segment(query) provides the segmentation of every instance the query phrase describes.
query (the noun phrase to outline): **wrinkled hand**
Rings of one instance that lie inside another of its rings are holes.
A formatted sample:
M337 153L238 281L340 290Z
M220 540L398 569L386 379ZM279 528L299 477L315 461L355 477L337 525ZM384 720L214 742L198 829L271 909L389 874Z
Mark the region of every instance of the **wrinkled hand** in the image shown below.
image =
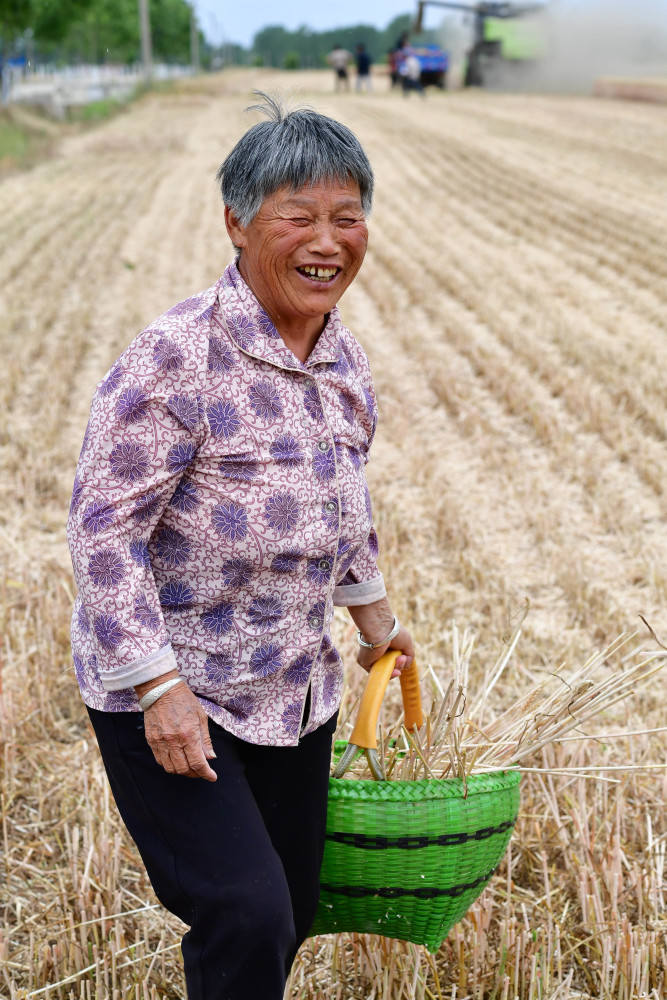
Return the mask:
M395 667L392 673L392 678L399 677L403 669L407 668L411 664L414 657L414 644L410 634L407 629L401 626L396 636L387 644L372 650L360 646L357 658L358 664L368 671L388 650L399 649L403 655L397 656Z
M217 775L206 761L215 758L208 727L208 718L197 699L186 683L179 683L164 694L144 713L145 734L156 760L167 772L216 782Z
M378 642L391 631L394 619L387 597L367 605L353 606L348 608L352 618L365 639L370 642ZM392 677L400 676L401 671L410 665L414 657L414 643L407 629L401 626L398 633L391 641L372 650L359 645L357 661L366 671L390 649L400 650L403 655L397 657Z

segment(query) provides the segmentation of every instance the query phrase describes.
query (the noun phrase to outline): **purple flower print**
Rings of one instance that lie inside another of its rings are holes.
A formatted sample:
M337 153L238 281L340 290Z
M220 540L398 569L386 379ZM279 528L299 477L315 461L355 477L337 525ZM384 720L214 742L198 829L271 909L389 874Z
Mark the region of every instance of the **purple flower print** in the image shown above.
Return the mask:
M265 501L265 516L269 527L280 534L284 534L294 529L299 519L300 513L300 506L294 493L289 492L278 492Z
M283 407L278 392L270 382L266 381L260 381L251 386L248 391L248 396L251 408L260 417L266 419L274 419L281 415L283 411Z
M255 337L256 331L251 319L242 313L233 313L229 320L238 341L241 346L246 347L250 346Z
M323 700L326 706L332 708L337 696L339 685L339 673L329 669L325 675L323 683Z
M270 566L271 570L280 573L290 573L296 570L302 557L302 552L299 550L291 550L285 552L276 554L273 558Z
M117 364L113 367L99 387L99 391L102 396L107 396L112 394L118 387L120 385L125 374L121 366Z
M200 502L198 492L194 483L186 479L179 480L179 482L174 493L169 501L169 505L174 507L182 513L191 513L198 507Z
M237 455L227 456L220 461L219 470L226 478L237 481L246 482L252 481L257 475L259 467L259 463L253 459L250 453L243 453Z
M226 401L216 401L208 406L207 413L210 429L215 438L220 437L225 439L229 439L237 433L241 426L241 422L238 417L236 408L233 403Z
M335 477L336 467L333 448L329 447L324 451L317 447L313 449L312 467L316 477L321 481L327 482L331 480Z
M135 501L133 510L130 515L136 523L143 523L148 521L160 512L162 504L159 495L153 492L149 492Z
M303 455L298 442L291 434L283 434L276 438L270 445L270 454L278 463L282 463L290 468L294 468L303 462Z
M90 631L90 627L86 611L82 603L79 607L77 614L77 623L81 633L88 635Z
M307 623L309 627L315 631L320 631L324 622L325 610L325 601L319 601L312 605L307 614ZM322 643L323 648L326 640L325 636Z
M330 642L329 647L324 655L323 660L324 663L330 666L341 664L341 659L339 654L335 647Z
M75 512L80 504L83 493L83 489L78 477L75 476L69 511L71 514Z
M284 615L284 608L282 602L275 596L262 595L256 598L252 603L248 612L250 621L254 626L267 630L275 627L280 620Z
M155 538L155 553L167 568L174 568L187 562L190 557L191 549L191 544L188 538L180 532L170 527L165 527L158 532Z
M345 343L341 343L342 352L346 359L348 363L350 370L356 371L356 364L353 357L352 353L349 348Z
M165 584L160 588L159 595L160 605L166 609L177 612L184 611L193 605L195 599L193 591L186 583L177 581L172 581Z
M195 311L202 301L200 296L193 296L186 299L169 309L167 315L172 316L180 316L186 313Z
M330 497L327 501L323 501L321 507L322 515L322 519L330 529L335 530L338 528L338 500L334 497Z
M211 519L214 528L223 536L232 541L243 539L247 534L247 514L244 506L229 499L223 499L213 510Z
M234 609L232 604L221 602L200 615L203 626L209 631L218 636L226 634L231 630L233 623Z
M167 467L170 472L175 473L183 473L194 458L196 454L196 449L193 443L189 442L180 442L173 445L169 450L167 457Z
M373 396L371 392L367 387L363 391L368 415L372 417L374 410L374 401Z
M220 338L211 337L209 340L208 365L208 370L221 374L234 367L237 363L236 359L231 349L227 343Z
M125 568L121 554L113 548L107 548L96 551L91 557L88 567L88 572L95 585L100 587L109 588L116 586L125 576Z
M364 498L365 508L369 521L373 522L372 521L373 517L372 510L372 504L369 490L367 485L365 483L364 492Z
M258 320L258 326L261 332L268 338L274 340L279 339L279 335L273 323L270 319L267 314L262 311Z
M348 540L339 537L337 548L337 573L339 577L344 575L353 561L359 546L356 546Z
M156 342L153 348L153 358L158 367L165 371L175 371L181 368L183 364L183 353L175 342L167 337L160 337Z
M160 614L150 606L149 602L146 595L142 593L134 599L134 616L137 621L151 632L155 632L159 628L161 620Z
M293 737L297 735L301 724L302 712L302 706L299 702L295 702L288 705L282 713L281 718L286 731L289 735Z
M86 682L84 661L74 652L72 656L76 679L80 687L85 687Z
M379 551L379 547L378 538L376 533L374 529L371 529L368 538L368 547L371 554L375 557L377 557Z
M266 677L276 672L282 665L283 654L281 648L276 644L269 641L264 641L252 652L249 665L252 673L259 677Z
M339 392L339 399L343 413L344 419L351 425L353 425L355 421L355 410L349 394L345 391Z
M149 456L146 447L138 443L130 441L121 441L112 450L110 456L110 465L112 474L117 480L128 483L132 483L146 476L149 465Z
M246 694L240 694L235 696L222 706L226 710L240 721L245 721L255 712L255 700L252 695Z
M222 570L222 576L224 585L237 589L247 585L252 577L254 572L254 568L252 564L240 557L235 557L223 563Z
M113 523L114 517L114 512L111 505L102 501L94 501L85 508L82 519L82 525L84 530L90 534L96 535L103 531Z
M229 680L234 670L234 661L229 653L224 652L209 655L205 662L205 670L207 678L214 684L219 685Z
M168 410L186 430L192 431L197 427L200 417L200 403L196 396L184 394L179 395L172 395L167 401L166 405Z
M118 399L115 406L115 411L117 416L122 424L127 425L140 421L146 414L149 403L149 398L138 386L131 386L123 390Z
M95 634L99 643L103 649L109 652L113 652L123 640L124 634L120 624L114 616L107 614L100 614L95 616L93 625Z
M150 557L147 544L144 540L140 539L130 541L129 548L130 554L134 562L138 565L150 569L151 567Z
M328 582L333 568L333 556L326 555L319 558L313 558L308 560L306 573L308 580L317 584L322 585Z
M349 363L345 354L341 352L341 354L337 361L332 366L332 370L342 376L347 375L350 369Z
M304 406L308 415L314 420L319 421L324 421L324 415L321 403L319 392L316 385L310 385L306 390L304 394Z
M348 450L348 454L350 461L352 465L355 469L359 469L362 464L362 455L356 447L350 447Z
M306 653L301 653L290 663L285 672L284 677L287 682L296 686L305 685L309 678L312 667L312 658Z
M104 706L104 712L123 712L130 711L136 707L137 701L134 691L130 689L123 689L121 690L108 692L105 697Z

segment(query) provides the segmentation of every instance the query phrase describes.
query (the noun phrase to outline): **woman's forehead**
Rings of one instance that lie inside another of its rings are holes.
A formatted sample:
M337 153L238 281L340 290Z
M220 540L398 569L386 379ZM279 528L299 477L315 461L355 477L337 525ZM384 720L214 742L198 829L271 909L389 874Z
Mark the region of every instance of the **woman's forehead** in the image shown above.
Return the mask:
M334 201L338 204L348 204L361 207L361 195L358 183L351 179L345 182L334 179L318 181L307 184L296 190L289 187L284 187L275 192L281 202L304 207L316 207L324 203Z

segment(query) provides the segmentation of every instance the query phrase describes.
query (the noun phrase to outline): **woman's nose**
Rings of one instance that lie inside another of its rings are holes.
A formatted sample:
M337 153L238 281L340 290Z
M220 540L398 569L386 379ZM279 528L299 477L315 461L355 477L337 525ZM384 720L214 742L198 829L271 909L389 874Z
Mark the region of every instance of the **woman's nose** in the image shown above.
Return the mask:
M309 245L309 249L320 254L325 256L336 252L338 248L338 243L336 227L326 223L322 223L316 227Z

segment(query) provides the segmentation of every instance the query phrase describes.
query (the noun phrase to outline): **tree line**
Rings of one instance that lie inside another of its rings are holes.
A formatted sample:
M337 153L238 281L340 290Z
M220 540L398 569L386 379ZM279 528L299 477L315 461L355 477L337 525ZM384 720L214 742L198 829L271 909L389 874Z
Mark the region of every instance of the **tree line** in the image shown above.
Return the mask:
M114 63L131 64L140 61L140 32L137 0L0 0L0 39L4 55L20 55L27 52L38 62L56 61L65 64L90 63ZM313 31L306 26L290 31L279 25L267 26L256 34L250 48L228 43L218 51L200 34L201 65L215 67L228 63L286 68L313 68L326 66L326 55L338 44L353 52L358 44L364 44L374 62L384 61L387 54L410 27L411 14L395 17L384 30L364 23L328 31ZM186 0L149 0L153 52L154 60L175 63L188 63L190 58L190 7ZM425 33L420 40L431 40Z
M0 37L4 54L20 54L30 48L37 61L56 61L68 64L85 63L134 63L140 60L140 31L137 0L0 0ZM174 63L188 63L190 59L190 8L186 0L149 0L153 54L155 60Z

